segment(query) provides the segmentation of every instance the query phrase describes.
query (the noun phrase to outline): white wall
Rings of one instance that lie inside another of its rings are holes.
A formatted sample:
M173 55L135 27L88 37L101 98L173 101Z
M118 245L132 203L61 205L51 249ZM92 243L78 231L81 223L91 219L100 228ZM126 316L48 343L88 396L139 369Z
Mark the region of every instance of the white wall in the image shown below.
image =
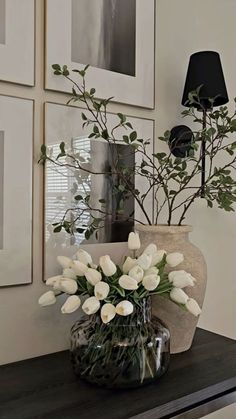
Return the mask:
M181 123L180 114L181 108L180 104L183 86L189 55L199 49L215 49L221 53L227 85L230 97L236 96L236 62L234 42L235 38L234 19L236 12L236 2L232 0L201 0L197 2L193 0L157 0L156 71L156 110L150 111L127 106L111 105L111 111L121 111L130 115L154 118L156 122L157 135L177 124ZM65 94L43 91L44 22L44 2L37 1L36 66L36 87L30 88L0 82L0 93L35 99L35 166L34 189L34 280L33 285L12 288L0 289L0 364L10 362L64 349L68 346L69 328L77 316L63 317L59 312L59 305L43 310L37 306L37 298L45 289L42 280L42 168L37 165L38 151L43 139L43 101L50 101L64 104L67 99ZM207 210L201 204L193 212L189 221L193 223L195 231L191 238L202 248L208 262L209 272L208 288L204 310L200 323L202 327L230 336L235 336L234 320L235 316L234 302L235 298L235 270L234 261L236 245L236 217L226 215L215 210Z
M200 50L215 50L220 53L231 106L236 95L236 84L235 25L234 18L236 11L236 2L232 0L201 0L197 2L190 0L158 0L157 5L157 82L156 91L157 131L158 135L166 129L182 123L188 124L188 120L182 120L179 116L182 109L181 101L186 72L190 54ZM235 302L236 290L236 267L234 262L236 249L236 217L234 213L228 214L216 209L206 209L205 202L199 202L194 208L186 222L194 225L194 232L191 240L201 248L206 258L208 266L208 281L207 290L203 313L200 319L199 326L227 336L236 338L235 320L236 316Z

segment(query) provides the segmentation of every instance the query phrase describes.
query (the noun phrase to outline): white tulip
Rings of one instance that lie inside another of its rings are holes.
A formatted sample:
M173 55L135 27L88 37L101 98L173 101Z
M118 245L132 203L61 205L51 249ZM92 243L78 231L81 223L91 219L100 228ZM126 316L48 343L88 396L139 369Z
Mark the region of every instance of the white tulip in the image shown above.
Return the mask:
M116 309L116 313L119 315L123 316L127 316L133 313L134 307L132 303L126 300L124 300L117 304Z
M189 312L195 316L199 316L200 315L202 310L201 309L198 304L193 298L189 298L189 299L186 304L185 306Z
M69 297L68 297L64 304L61 308L61 312L64 314L68 314L72 313L77 310L80 306L81 302L80 298L76 295L74 295Z
M84 276L86 271L88 270L88 269L87 265L86 265L79 261L75 260L74 262L73 260L71 267L74 272L77 276Z
M59 275L51 277L46 280L46 285L49 286L53 286L57 281L62 279L62 275Z
M170 298L175 302L181 304L186 304L189 298L188 296L182 289L174 287L171 291L170 294Z
M137 290L138 288L138 284L136 280L127 275L122 275L119 279L119 284L123 289L128 290Z
M97 283L94 288L94 293L95 297L99 300L103 300L106 299L109 293L110 289L109 285L105 282L101 281Z
M163 257L166 253L167 252L163 249L162 249L160 250L159 250L153 254L152 255L152 259L151 266L155 266L156 265L162 261Z
M169 254L168 254L166 258L167 263L170 267L174 267L178 265L184 261L184 257L182 253L174 252Z
M102 280L102 276L100 272L94 269L90 268L85 272L85 276L87 280L90 284L94 286Z
M86 299L82 306L83 311L87 314L90 315L95 314L100 308L100 301L95 297L88 297L90 298Z
M74 279L74 280L76 279L76 275L72 269L71 268L67 268L63 270L63 277L66 278Z
M182 270L180 271L173 271L169 273L168 278L171 283L172 281L173 286L179 288L184 288L188 286L194 286L194 281L192 275Z
M129 276L137 281L138 283L142 281L144 274L144 270L139 266L134 266L129 272Z
M143 253L137 260L138 267L139 265L144 271L148 269L151 265L152 259L152 255L150 255Z
M42 307L52 305L56 303L56 299L55 295L53 291L48 291L42 295L39 299L38 302Z
M132 233L129 233L128 242L128 248L131 250L136 250L140 249L141 245L139 237L139 234L134 232L130 232Z
M68 294L75 294L78 289L78 285L76 281L72 279L68 278L63 278L55 282L53 286L54 290L58 290Z
M159 272L159 269L154 266L146 270L144 274L145 276L153 274L157 276Z
M125 261L122 268L124 274L127 274L133 267L137 265L137 260L132 258L128 256Z
M106 255L99 258L99 264L105 276L109 277L114 275L115 274L117 270L116 266L112 260L111 261L110 256Z
M151 291L155 290L158 286L160 282L160 276L159 276L155 274L149 274L144 277L142 283L145 289L149 291Z
M70 268L72 264L72 260L68 257L64 256L57 256L57 260L60 265L61 265L63 269Z
M180 275L178 274L183 274L187 272L183 270L177 270L179 271L175 270L174 270L170 272L169 271L168 278L170 282L172 282L174 278L177 274Z
M149 244L144 250L143 253L150 254L152 255L157 252L157 246L154 244L153 243Z
M80 249L76 252L76 256L77 260L86 265L91 265L92 263L92 258L90 254L86 251L82 249Z
M104 304L101 309L101 316L102 322L106 324L108 323L115 317L116 313L116 309L114 305L109 303L105 304Z

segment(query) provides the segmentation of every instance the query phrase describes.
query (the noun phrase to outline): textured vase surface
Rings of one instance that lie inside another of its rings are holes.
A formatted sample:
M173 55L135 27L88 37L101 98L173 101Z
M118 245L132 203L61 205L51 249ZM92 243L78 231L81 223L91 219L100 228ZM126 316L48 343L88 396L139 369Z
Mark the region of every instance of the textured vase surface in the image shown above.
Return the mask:
M137 225L136 229L139 233L142 245L145 247L150 243L156 243L158 250L163 249L168 252L181 252L184 256L184 261L176 267L169 269L169 271L182 269L190 273L195 277L197 281L194 287L187 287L184 289L188 295L196 300L202 308L205 295L207 279L207 267L204 257L201 252L189 239L189 234L192 230L192 226L175 226L159 225L155 226L143 225ZM197 325L198 319L191 314L183 310L172 302L160 296L154 296L152 304L153 314L158 313L158 317L166 324L170 332L171 338L170 348L172 353L178 353L188 350L191 346Z

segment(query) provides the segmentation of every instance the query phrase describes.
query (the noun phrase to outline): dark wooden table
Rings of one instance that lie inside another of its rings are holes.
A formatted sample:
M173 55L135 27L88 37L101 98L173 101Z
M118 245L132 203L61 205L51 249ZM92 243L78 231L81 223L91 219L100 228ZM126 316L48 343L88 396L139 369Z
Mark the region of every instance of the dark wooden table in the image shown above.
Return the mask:
M7 419L115 419L151 419L176 417L181 418L198 418L210 412L236 401L235 391L236 383L236 341L203 330L198 328L191 351L171 356L171 364L169 370L158 382L139 389L122 391L114 391L91 386L75 378L72 371L67 351L49 355L0 367L0 419Z

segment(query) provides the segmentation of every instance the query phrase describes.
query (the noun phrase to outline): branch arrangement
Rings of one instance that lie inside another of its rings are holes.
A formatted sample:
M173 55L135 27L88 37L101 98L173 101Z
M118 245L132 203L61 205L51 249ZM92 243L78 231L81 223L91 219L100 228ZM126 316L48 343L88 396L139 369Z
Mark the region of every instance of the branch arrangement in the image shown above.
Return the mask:
M66 167L71 174L80 173L90 175L103 175L115 180L113 184L113 192L118 199L117 213L122 217L122 206L125 200L132 197L141 210L147 224L152 225L153 221L149 215L146 206L146 201L150 193L154 194L155 212L154 224L158 223L162 213L168 216L166 221L168 225L175 224L181 225L184 221L189 210L196 200L201 197L202 187L200 183L200 176L202 168L202 157L199 146L203 140L206 144L206 168L205 173L204 196L207 206L211 208L215 205L226 211L234 211L233 207L236 200L236 182L235 178L236 160L235 152L236 148L236 141L232 142L229 137L236 131L236 110L231 116L226 106L210 111L207 115L206 128L193 131L191 147L186 158L175 158L170 151L150 154L148 150L150 139L139 138L138 132L134 130L133 126L122 113L117 113L117 123L111 128L108 122L107 108L112 98L97 100L94 87L87 91L86 78L87 65L83 70L74 69L70 73L66 65L62 66L55 64L53 68L55 75L66 78L72 85L72 94L67 104L83 105L87 111L81 113L82 123L83 128L90 128L92 132L87 136L92 140L103 139L112 149L112 163L110 169L99 172L93 171L92 167L81 160L80 156L72 147L68 147L64 142L60 142L60 153L54 158L44 144L41 148L40 163L48 162L58 170ZM58 233L62 229L72 235L76 232L84 233L87 239L102 227L107 216L110 215L106 208L106 202L101 198L95 209L92 205L90 193L85 192L81 194L74 194L74 206L67 210L60 222L54 224L54 231ZM189 95L191 107L181 113L183 117L188 117L199 126L203 121L201 113L197 113L193 105L200 104L199 95L199 89ZM132 156L135 163L129 166L123 164L118 145L122 143L129 146L128 151ZM144 177L148 183L148 187L145 193L141 193L134 185L135 176ZM86 211L91 215L89 225L81 224L81 214ZM159 139L169 145L170 132L166 131ZM73 79L71 73L80 76L78 82ZM134 214L129 214L126 220L134 219Z

